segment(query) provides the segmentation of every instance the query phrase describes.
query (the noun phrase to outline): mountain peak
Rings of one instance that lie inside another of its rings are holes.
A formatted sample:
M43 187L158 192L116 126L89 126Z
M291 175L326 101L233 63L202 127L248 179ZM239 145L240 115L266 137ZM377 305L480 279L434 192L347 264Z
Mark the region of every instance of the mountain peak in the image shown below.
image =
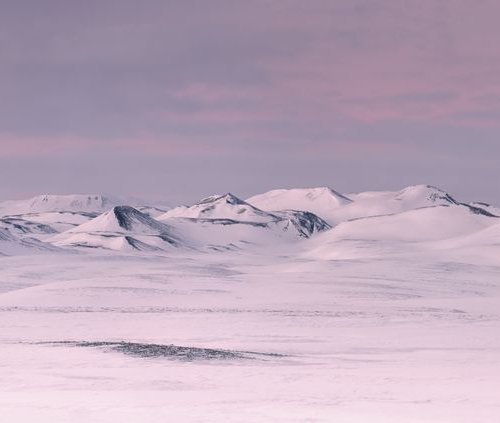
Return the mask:
M343 201L347 203L353 201L346 196L331 188L326 186L322 187L297 189L293 189L296 191L300 191L301 190L307 192L306 195L313 199L319 197L326 195L329 195Z
M147 215L130 206L116 206L107 214L113 214L117 221L120 227L126 230L131 230L133 225L133 221L141 221L148 222L153 220Z
M422 184L420 185L415 185L407 187L397 193L395 199L400 200L425 201L438 204L453 204L455 205L459 203L449 194L443 190L435 186L431 185Z
M158 218L162 220L169 218L213 219L228 219L237 221L252 222L267 222L273 220L275 216L259 209L230 193L222 195L215 195L208 197L189 207L184 206L178 207L168 211Z
M228 204L236 205L240 205L247 204L246 202L237 197L231 193L225 193L227 194L219 195L213 195L206 198L202 200L198 203L196 203L200 205L202 204L206 204L218 202L224 202Z
M134 231L135 232L155 234L156 233L168 232L168 227L149 216L130 206L122 205L115 206L110 210L87 222L67 232L98 232L102 233L107 232L121 233Z
M345 205L352 203L351 199L328 187L317 187L315 188L304 188L282 189L272 190L262 194L257 195L247 199L248 203L252 204L260 209L271 212L281 210L298 210L311 212L328 221L329 217L333 211Z
M121 205L114 207L108 211L89 221L53 237L52 241L61 246L70 246L100 248L116 250L124 250L128 249L146 251L160 250L166 247L177 246L180 241L169 225L162 223L130 206Z
M59 195L45 194L22 200L11 200L0 203L0 215L15 215L31 213L56 212L85 212L100 213L112 207L117 202L110 198L100 194L85 194Z

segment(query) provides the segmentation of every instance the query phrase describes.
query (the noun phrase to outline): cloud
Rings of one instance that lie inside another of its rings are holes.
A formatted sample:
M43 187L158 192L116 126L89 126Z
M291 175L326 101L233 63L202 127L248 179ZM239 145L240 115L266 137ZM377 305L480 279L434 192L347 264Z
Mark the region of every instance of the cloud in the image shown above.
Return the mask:
M146 163L155 158L223 160L258 166L264 160L281 160L267 179L284 180L280 172L294 173L312 181L333 171L331 162L347 161L353 164L368 158L381 164L373 175L365 171L368 180L383 174L388 158L398 163L411 158L425 173L430 155L445 164L440 169L444 176L473 156L479 164L474 177L478 182L493 168L489 161L498 154L500 99L500 54L494 42L500 34L497 23L500 7L498 1L426 0L416 2L356 0L341 2L322 0L307 2L296 0L215 1L191 0L91 0L83 2L18 0L3 8L0 20L0 158L63 158L76 163L84 156L103 167L105 163L96 159L104 155L115 158L141 154ZM401 179L406 171L404 165L394 172ZM240 171L235 179L252 178ZM295 171L285 163L297 165Z
M56 157L65 154L69 151L76 153L86 152L97 147L98 143L94 140L85 139L77 137L71 136L37 137L22 136L15 134L0 133L0 157L9 157L13 158L20 157Z

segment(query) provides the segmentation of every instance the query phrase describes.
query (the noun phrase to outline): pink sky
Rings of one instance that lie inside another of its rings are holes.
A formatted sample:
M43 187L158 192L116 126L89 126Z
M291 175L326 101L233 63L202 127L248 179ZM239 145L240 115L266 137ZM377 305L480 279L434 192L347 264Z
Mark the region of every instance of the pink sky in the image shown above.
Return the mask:
M112 0L86 2L85 7L54 0L41 4L35 0L8 4L0 18L0 91L3 99L0 112L0 161L5 162L4 176L15 181L15 160L38 176L30 189L27 177L0 191L2 197L28 191L119 190L139 191L148 183L147 195L195 196L202 189L224 191L224 165L229 161L240 171L229 178L251 192L279 185L330 185L339 189L375 189L388 181L395 186L423 182L434 183L470 196L475 192L500 202L495 164L500 155L500 51L498 47L500 2L485 0L476 2L453 0L408 2L396 1L269 1L122 1L118 9ZM99 175L110 175L103 181L75 172L61 171L63 183L47 172L52 162L65 169L96 168ZM152 187L148 170L171 181L172 174L161 173L165 166L185 183ZM128 188L121 187L112 170L135 169ZM344 170L360 167L353 175ZM267 177L251 174L257 169Z

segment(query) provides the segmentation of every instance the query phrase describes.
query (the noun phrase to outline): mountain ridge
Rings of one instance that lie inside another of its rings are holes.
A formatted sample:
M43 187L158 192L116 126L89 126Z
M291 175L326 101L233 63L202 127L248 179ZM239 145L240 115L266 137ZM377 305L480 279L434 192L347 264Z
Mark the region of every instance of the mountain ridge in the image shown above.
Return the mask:
M392 241L414 243L429 240L441 240L467 236L481 230L485 235L468 239L483 241L493 232L484 229L498 222L497 208L486 203L463 203L438 187L423 184L410 186L397 191L376 191L345 195L327 187L282 189L273 190L243 200L230 192L206 197L190 206L180 206L166 211L147 204L135 207L126 204L120 205L104 196L90 195L37 196L27 200L0 203L0 210L6 211L5 205L10 206L10 211L28 211L28 213L0 217L4 245L20 244L23 250L31 248L42 249L46 247L99 249L129 252L135 251L163 253L177 250L212 249L217 251L253 249L267 246L279 249L301 243L307 248L315 243L330 239L321 251L333 242L355 239L368 243Z

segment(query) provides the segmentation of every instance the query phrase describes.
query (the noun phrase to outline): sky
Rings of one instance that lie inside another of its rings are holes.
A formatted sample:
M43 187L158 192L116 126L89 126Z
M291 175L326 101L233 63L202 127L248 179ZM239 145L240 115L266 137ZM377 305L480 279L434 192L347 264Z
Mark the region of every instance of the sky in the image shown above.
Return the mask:
M232 192L242 198L274 188L329 186L340 192L399 189L408 185L425 183L439 186L464 201L486 201L500 205L500 25L500 2L496 0L309 0L85 0L0 0L0 199L28 197L40 193L105 193L146 198L174 204L192 202L210 194Z

